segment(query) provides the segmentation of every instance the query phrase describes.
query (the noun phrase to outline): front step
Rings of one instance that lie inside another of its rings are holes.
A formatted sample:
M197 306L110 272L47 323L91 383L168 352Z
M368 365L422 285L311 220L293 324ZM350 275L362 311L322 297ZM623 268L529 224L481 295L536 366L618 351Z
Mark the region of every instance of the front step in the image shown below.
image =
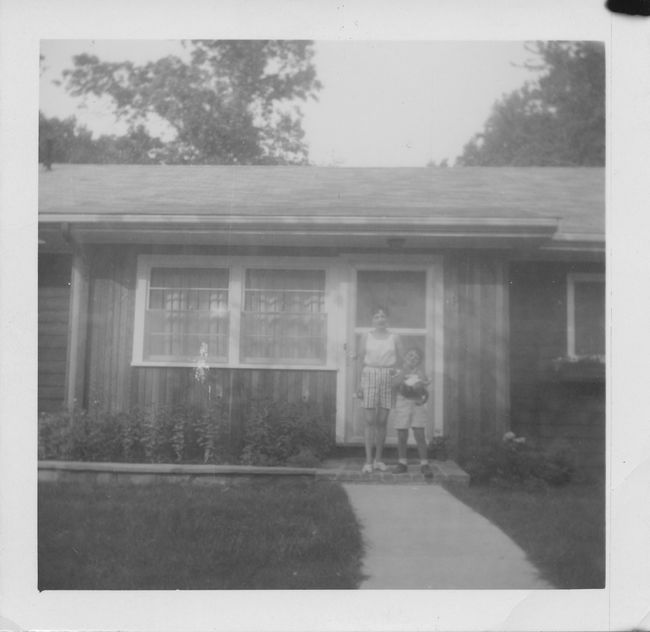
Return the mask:
M386 484L426 484L448 482L452 482L465 485L469 485L469 475L453 461L434 461L430 462L433 473L433 479L426 479L420 471L420 464L410 464L408 473L396 474L391 471L395 465L389 466L389 471L384 472L362 473L361 470L363 465L363 461L349 460L326 461L322 467L316 470L316 478L320 480L331 480L343 482Z

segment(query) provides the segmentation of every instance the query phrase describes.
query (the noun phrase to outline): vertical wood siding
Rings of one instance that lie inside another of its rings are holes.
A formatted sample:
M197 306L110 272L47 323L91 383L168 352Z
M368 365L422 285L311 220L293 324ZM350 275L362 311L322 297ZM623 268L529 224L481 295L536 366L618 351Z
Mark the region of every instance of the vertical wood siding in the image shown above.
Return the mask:
M130 363L135 309L135 285L136 253L131 249L114 249L102 248L96 250L92 256L89 304L89 315L87 405L96 404L108 410L124 410L131 399L132 379Z
M38 411L51 411L61 409L64 403L65 394L66 360L68 333L69 303L70 293L68 287L40 287L38 295Z
M604 266L596 264L575 264L539 262L511 263L510 277L511 293L511 313L512 423L513 431L533 439L547 446L565 444L575 451L581 470L603 475L605 462L605 384L602 379L567 382L559 381L550 368L551 360L567 353L567 335L566 280L568 273L604 273Z
M38 301L38 408L39 412L60 410L64 404L65 396L66 364L68 337L70 290L70 272L71 260L69 256L39 254Z
M508 299L506 263L496 258L489 258L468 254L459 254L445 258L445 334L445 377L444 381L446 430L461 450L485 435L497 435L507 428L509 421Z

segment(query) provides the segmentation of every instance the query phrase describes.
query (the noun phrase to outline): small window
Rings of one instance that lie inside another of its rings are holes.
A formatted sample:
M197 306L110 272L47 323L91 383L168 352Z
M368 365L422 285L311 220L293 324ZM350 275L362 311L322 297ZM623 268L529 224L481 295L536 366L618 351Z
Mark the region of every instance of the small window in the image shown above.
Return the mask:
M605 352L605 280L603 275L591 274L569 274L567 286L568 328L568 357L604 356Z
M248 269L245 276L244 307L242 312L241 361L247 363L325 364L326 359L326 338L327 324L325 310L325 272L321 270L282 270Z
M207 344L208 361L225 362L228 358L229 312L228 305L229 273L227 269L174 268L152 267L150 275L144 330L144 361L194 361L203 343Z

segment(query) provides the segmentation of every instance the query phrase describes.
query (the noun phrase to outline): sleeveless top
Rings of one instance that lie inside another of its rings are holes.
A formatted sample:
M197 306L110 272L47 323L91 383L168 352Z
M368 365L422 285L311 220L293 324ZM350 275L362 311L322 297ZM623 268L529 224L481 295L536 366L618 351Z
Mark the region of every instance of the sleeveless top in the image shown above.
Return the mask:
M389 334L385 339L381 339L374 336L371 331L367 333L365 344L365 350L364 365L372 367L390 367L394 366L397 360L396 347L394 334Z

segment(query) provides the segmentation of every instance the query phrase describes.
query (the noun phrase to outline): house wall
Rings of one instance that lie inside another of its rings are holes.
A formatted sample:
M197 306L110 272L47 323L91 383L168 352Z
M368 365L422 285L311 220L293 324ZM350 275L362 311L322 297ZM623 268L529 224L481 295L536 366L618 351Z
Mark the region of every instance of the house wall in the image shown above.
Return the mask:
M442 311L444 356L442 365L444 430L458 446L465 446L487 434L503 433L508 426L510 405L508 337L509 325L507 261L503 258L460 251L443 254L444 286L442 305L435 308ZM136 270L138 250L134 248L95 247L85 255L89 278L87 294L89 312L86 344L87 352L83 384L77 398L85 407L94 404L111 411L121 411L154 403L199 402L203 396L194 380L192 368L131 367L135 307ZM330 428L334 429L336 410L336 372L315 370L227 369L211 370L212 394L221 396L227 402L234 420L243 418L246 405L252 396L266 396L294 401L305 399L317 404Z
M445 430L461 453L483 437L501 433L507 428L509 417L508 297L507 286L507 262L500 257L465 253L445 256L444 327L445 357L444 362Z
M604 472L605 454L605 386L604 375L582 373L569 376L558 375L552 368L551 361L567 354L567 273L604 273L604 266L600 264L533 262L513 262L510 266L510 305L511 343L510 347L512 420L512 431L548 446L565 444L575 450L581 469L595 474Z
M135 293L137 258L138 251L133 248L106 248L97 248L87 256L90 269L88 347L84 406L95 405L112 412L146 407L155 404L189 403L200 404L206 399L206 387L200 387L194 378L194 369L186 367L132 367L131 362L135 313ZM298 371L294 370L213 368L210 373L209 385L212 397L222 397L227 404L235 427L245 414L248 402L253 398L269 397L292 402L307 401L315 403L329 429L334 432L336 400L336 374L332 371Z
M64 404L66 377L66 364L68 337L70 290L70 275L71 257L64 255L44 255L39 257L38 282L38 412L60 410Z

